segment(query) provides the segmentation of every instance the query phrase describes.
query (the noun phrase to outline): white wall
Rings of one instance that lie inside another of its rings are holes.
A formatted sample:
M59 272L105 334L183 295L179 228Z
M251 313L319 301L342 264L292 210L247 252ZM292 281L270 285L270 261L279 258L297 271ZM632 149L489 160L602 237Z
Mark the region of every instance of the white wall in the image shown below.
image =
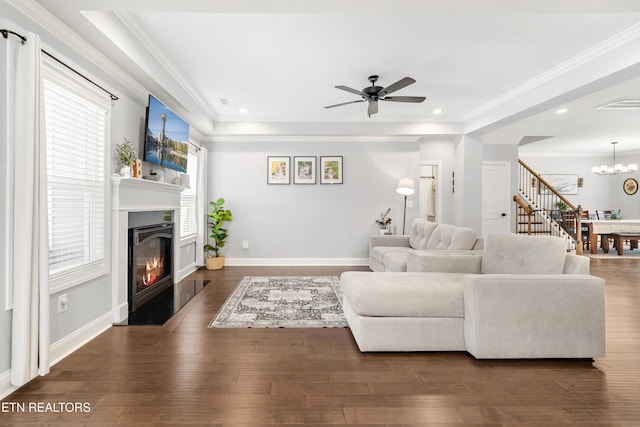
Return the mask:
M419 168L418 143L395 142L391 143L369 142L347 143L325 142L296 142L280 143L258 142L209 143L209 201L222 197L226 200L225 206L232 211L235 221L228 223L229 237L222 253L228 257L227 264L257 263L275 264L316 263L365 263L368 257L368 236L378 230L374 222L387 208L391 208L392 223L400 234L402 226L403 197L396 193L395 188L399 178L408 176L418 182ZM267 185L267 156L297 156L326 156L343 156L344 183L332 185ZM409 199L415 206L407 209L407 232L418 211L418 201L411 195ZM242 240L249 240L249 250L241 249Z
M591 173L592 166L602 164L611 164L611 157L559 157L529 156L521 153L520 158L528 165L539 174L577 174L584 179L583 187L578 189L578 195L564 195L575 205L579 205L593 213L597 210L622 209L622 218L630 218L635 219L640 218L640 192L630 196L623 192L623 181L630 177L640 180L640 172L632 175L600 176ZM624 164L629 163L640 164L640 154L624 156L617 155L617 161Z

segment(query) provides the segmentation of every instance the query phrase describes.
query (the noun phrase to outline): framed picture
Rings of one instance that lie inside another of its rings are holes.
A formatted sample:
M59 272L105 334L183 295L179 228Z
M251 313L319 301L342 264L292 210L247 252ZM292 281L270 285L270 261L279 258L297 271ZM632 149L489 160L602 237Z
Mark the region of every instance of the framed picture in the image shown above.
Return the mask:
M343 184L343 156L320 156L320 177L321 175L320 184Z
M638 182L633 178L629 178L624 181L623 188L624 192L628 195L632 195L636 193L638 190Z
M268 159L267 182L269 184L290 184L290 156L268 156L267 161Z
M316 156L295 156L294 159L294 170L293 168L294 179L293 180L294 184L316 184Z
M547 182L560 194L573 195L578 195L578 174L540 174L540 177ZM540 194L549 194L549 190L540 185Z

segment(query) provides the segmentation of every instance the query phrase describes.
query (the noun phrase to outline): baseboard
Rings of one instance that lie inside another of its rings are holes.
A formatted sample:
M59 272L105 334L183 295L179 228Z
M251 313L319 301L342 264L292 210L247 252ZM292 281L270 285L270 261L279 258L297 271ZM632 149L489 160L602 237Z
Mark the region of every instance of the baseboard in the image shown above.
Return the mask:
M18 389L18 387L11 385L11 370L9 370L4 373L0 374L0 400L2 400Z
M233 258L225 257L225 265L232 266L367 266L369 262L368 258Z
M113 312L108 312L97 319L58 341L50 346L50 355L51 367L79 348L108 329L113 326Z
M178 271L176 275L175 282L175 283L179 283L180 282L186 277L190 274L196 271L198 268L196 265L195 261L194 261L184 268Z
M114 314L118 316L113 318L111 322L116 324L124 321L128 318L129 310L128 306L128 302L126 302L119 305L116 312Z

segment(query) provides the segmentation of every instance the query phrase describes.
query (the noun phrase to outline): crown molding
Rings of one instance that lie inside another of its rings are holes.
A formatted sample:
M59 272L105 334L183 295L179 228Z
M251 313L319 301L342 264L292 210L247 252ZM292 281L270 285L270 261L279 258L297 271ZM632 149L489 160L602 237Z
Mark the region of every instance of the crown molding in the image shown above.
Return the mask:
M168 74L182 89L189 97L193 99L196 103L212 120L216 120L217 116L210 106L204 100L192 87L180 73L176 68L171 65L172 63L161 51L143 32L138 29L140 27L133 23L133 19L129 14L122 12L113 12L114 16L119 19L132 36L138 41L157 62L158 66L164 68Z
M468 114L464 119L465 122L511 101L580 67L587 63L615 50L639 38L640 38L640 23L634 25L602 42L597 44L564 62L540 74L534 78L510 90L488 102L480 106Z
M72 30L43 7L33 0L5 0L7 4L22 14L36 24L48 31L52 35L109 75L119 82L123 86L146 103L149 91L136 80L123 70L104 56L101 52Z

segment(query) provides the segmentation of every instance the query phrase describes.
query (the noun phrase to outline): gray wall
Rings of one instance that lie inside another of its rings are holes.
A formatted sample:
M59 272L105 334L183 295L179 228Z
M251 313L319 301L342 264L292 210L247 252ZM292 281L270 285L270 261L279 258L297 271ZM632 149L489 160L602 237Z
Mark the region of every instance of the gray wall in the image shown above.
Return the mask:
M21 33L32 31L41 35L43 47L56 53L62 59L92 76L95 80L116 93L120 99L114 102L112 109L111 145L119 144L126 138L133 141L139 148L138 153L142 154L142 145L147 100L134 95L101 69L90 63L77 53L66 46L63 41L55 39L48 31L33 24L28 18L17 13L0 1L0 26ZM68 311L57 314L57 293L50 296L50 340L52 344L72 335L111 311L111 274L95 279L60 292L68 295ZM0 375L10 370L11 337L11 311L5 309L5 298L7 282L3 276L0 285ZM0 99L6 99L6 79L4 68L0 66ZM0 139L0 167L6 171L4 162L8 161L5 151L7 146L6 141ZM181 261L183 265L189 265L194 262L195 256L192 242L191 248L180 252L190 255L193 259ZM4 206L10 203L6 190L2 185L0 192ZM6 46L3 40L0 44L0 55L4 64L4 50ZM3 255L0 259L0 271L6 272ZM0 226L6 220L4 211L0 209ZM112 160L110 172L115 172L119 166ZM3 121L6 116L1 109L0 114ZM0 241L7 242L3 234ZM4 138L4 134L0 132L0 138ZM148 170L148 164L143 167Z
M229 238L223 252L232 262L241 263L261 258L265 263L286 263L294 258L301 259L368 258L368 236L378 231L374 222L387 208L391 208L392 225L401 233L404 198L395 192L397 181L406 175L418 182L419 164L419 148L417 143L395 142L391 143L371 142L300 142L280 143L258 142L209 143L209 200L225 197L227 207L233 212L234 221L228 224ZM267 157L271 156L306 156L324 156L343 156L344 183L332 185L267 185ZM417 193L409 198L415 206L407 209L407 230L418 213ZM242 240L249 240L249 249L244 251L241 247Z
M0 129L4 129L0 134L0 198L3 202L0 211L0 375L10 369L11 317L11 311L6 310L6 287L8 280L7 276L8 272L6 262L8 248L4 245L7 243L8 237L6 232L8 219L4 208L8 205L8 192L6 187L8 183L8 175L9 171L7 163L8 159L7 152L8 148L7 145L5 128L7 130L6 119L6 102L0 102ZM5 82L7 78L5 62L7 48L7 44L4 40L0 40L0 74L0 82ZM4 84L0 84L0 99L4 101L7 97L7 86ZM0 28L6 28L9 24L4 18L0 18ZM0 3L0 16L5 14L2 3Z

